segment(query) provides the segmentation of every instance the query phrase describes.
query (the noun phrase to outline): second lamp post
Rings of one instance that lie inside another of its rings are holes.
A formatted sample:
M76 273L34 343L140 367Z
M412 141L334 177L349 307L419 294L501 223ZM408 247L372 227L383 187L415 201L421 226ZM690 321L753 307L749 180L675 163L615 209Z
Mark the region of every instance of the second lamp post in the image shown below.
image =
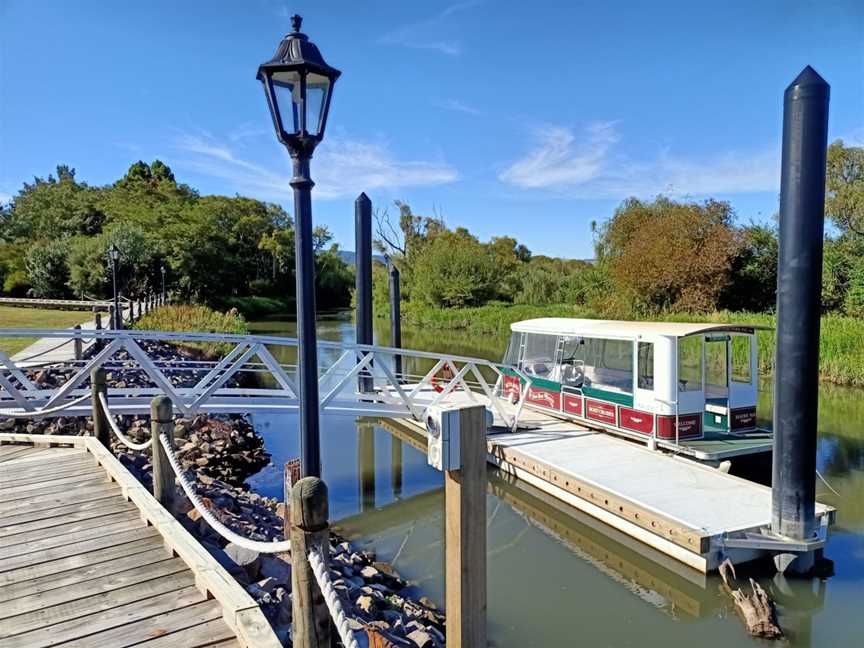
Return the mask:
M292 17L293 30L281 41L273 58L259 66L257 77L262 83L278 140L288 149L293 163L293 176L290 182L294 192L296 281L296 295L299 348L298 354L301 469L302 477L321 475L319 424L319 405L315 301L314 256L312 237L311 192L314 185L309 173L309 162L316 146L323 138L333 86L340 73L325 62L319 50L300 30L302 19L296 15Z
M120 255L119 250L113 242L108 249L108 255L110 262L112 274L114 313L114 320L112 323L112 327L117 330L122 329L122 312L119 308L119 298L117 280L117 267Z

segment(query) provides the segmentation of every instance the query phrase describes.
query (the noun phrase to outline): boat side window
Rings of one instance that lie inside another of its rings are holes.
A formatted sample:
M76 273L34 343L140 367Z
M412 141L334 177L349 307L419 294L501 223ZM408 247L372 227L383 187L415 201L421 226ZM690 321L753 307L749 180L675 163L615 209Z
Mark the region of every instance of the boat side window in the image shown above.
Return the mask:
M751 357L751 337L748 335L733 335L731 343L731 353L732 357L731 378L733 382L749 384L752 382Z
M627 393L633 393L633 342L628 340L610 340L586 338L586 345L584 381L584 386L594 389Z
M561 382L565 385L571 387L580 388L583 386L585 371L585 359L586 347L584 338L574 337L572 338L564 338L563 350L561 364Z
M512 332L509 344L503 360L503 364L511 366L516 366L519 361L519 354L521 346L522 332Z
M522 369L531 376L550 380L554 369L557 336L543 334L525 333L525 348L522 360Z
M702 336L687 336L678 339L678 378L679 392L702 391Z
M653 390L654 386L654 343L638 342L638 389Z

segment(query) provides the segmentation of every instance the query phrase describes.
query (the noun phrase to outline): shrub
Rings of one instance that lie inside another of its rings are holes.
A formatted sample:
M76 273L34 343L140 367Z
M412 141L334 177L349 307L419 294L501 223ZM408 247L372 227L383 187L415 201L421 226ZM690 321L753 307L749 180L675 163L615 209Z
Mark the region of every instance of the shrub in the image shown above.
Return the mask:
M224 333L229 334L249 334L245 320L234 308L223 313L205 306L195 305L165 305L149 313L136 322L135 328L139 330L150 330L174 332ZM191 342L179 344L183 347L194 350L206 358L219 358L235 346L229 343L222 344L216 343Z

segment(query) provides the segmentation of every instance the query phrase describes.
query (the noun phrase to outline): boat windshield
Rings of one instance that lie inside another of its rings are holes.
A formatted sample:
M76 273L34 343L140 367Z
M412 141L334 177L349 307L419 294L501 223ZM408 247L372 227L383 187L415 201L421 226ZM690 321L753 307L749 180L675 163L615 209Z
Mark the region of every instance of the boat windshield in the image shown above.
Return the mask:
M503 364L511 366L517 366L519 361L519 355L522 336L522 332L512 332L509 344L503 359Z

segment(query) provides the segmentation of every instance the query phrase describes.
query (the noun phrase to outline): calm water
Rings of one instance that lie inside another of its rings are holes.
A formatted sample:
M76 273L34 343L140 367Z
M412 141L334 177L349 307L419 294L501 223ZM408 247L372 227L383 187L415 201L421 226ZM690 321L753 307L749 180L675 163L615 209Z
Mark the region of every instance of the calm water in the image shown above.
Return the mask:
M489 596L488 615L490 644L499 647L554 646L697 646L704 648L754 645L718 587L718 582L671 563L659 564L591 519L564 514L540 492L527 493L491 474L487 503ZM439 604L443 602L443 483L441 474L426 466L425 455L393 438L381 425L348 417L332 416L322 418L322 464L331 495L331 518L344 534L394 564L398 571ZM823 581L762 578L761 582L780 605L780 622L794 646L864 646L864 414L864 392L825 386L820 391L819 471L839 494L818 483L819 500L839 507L838 524L834 527L825 553L835 564L835 576ZM273 464L250 480L260 492L281 497L283 462L300 454L296 415L258 415L253 419L273 456ZM498 359L502 356L506 339L449 332L403 330L404 347ZM348 315L324 317L319 324L320 339L353 341L354 327ZM252 323L253 332L294 336L294 322L268 321ZM770 383L765 384L760 404L760 417L770 419ZM376 342L388 344L389 334L381 321Z

